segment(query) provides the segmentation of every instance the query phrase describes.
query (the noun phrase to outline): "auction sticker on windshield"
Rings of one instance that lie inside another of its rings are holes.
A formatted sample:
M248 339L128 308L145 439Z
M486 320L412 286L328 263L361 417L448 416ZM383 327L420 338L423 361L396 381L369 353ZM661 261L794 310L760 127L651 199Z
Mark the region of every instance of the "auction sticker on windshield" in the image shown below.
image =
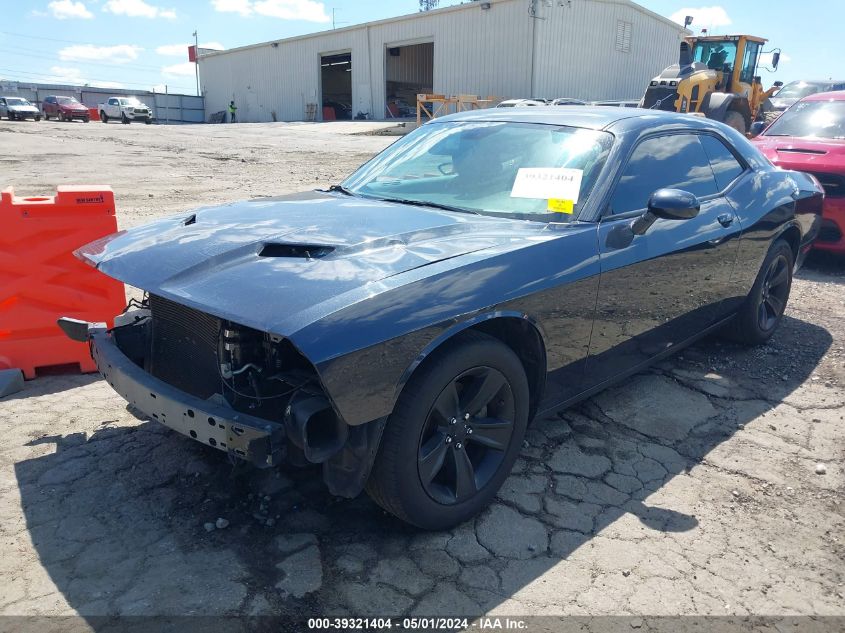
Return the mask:
M565 168L520 168L515 179L510 196L521 198L569 200L576 204L578 200L583 172L579 169Z

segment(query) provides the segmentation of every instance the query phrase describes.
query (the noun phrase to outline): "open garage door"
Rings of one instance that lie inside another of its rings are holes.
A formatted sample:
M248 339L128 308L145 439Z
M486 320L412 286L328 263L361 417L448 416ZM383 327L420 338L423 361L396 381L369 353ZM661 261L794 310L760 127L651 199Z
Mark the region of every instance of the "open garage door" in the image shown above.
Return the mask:
M342 54L326 55L321 55L321 78L322 116L323 120L347 120L352 118L352 65L351 52Z
M432 42L386 48L386 118L404 118L416 116L416 95L420 93L433 93L434 46Z

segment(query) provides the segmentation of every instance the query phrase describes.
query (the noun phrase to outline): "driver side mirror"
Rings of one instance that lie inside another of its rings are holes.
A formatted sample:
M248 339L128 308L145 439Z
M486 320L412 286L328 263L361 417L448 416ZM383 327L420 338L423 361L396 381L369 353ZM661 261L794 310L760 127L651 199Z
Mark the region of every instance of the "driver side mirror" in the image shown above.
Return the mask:
M774 69L777 69L779 62L781 53L779 52L781 51L777 51L773 53L771 62Z
M649 198L647 211L630 225L634 235L643 235L657 219L680 220L690 219L697 216L700 210L700 203L695 195L679 189L663 189L656 190Z

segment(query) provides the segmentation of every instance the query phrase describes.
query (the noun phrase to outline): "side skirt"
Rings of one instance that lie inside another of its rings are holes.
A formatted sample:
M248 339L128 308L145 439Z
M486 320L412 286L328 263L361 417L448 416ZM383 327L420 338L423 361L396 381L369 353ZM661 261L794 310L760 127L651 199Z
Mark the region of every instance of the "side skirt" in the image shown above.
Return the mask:
M662 352L650 359L635 366L631 369L589 388L574 396L555 404L548 405L537 411L535 418L550 414L570 407L614 385L664 359L673 355L722 327L732 320L735 315L731 314L702 331Z

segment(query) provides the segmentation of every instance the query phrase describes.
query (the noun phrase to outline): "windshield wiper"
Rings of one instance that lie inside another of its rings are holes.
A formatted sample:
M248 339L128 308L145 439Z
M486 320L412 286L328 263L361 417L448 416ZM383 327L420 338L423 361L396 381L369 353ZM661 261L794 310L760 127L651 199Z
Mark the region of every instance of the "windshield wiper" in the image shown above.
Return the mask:
M459 207L433 202L410 199L394 198L376 198L381 201L391 202L413 206L427 207L462 213L467 213L477 215L482 215L476 211L470 209Z
M338 184L330 186L326 191L337 192L350 196L356 196L353 192Z

